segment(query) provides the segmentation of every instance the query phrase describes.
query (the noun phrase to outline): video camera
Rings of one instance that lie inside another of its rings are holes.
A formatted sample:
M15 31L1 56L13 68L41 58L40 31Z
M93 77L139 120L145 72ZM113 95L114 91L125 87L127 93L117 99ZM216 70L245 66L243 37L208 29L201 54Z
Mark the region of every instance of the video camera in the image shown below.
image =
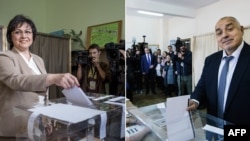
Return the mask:
M121 42L121 40L119 44L112 43L114 42L106 43L104 46L107 54L107 58L109 62L109 66L111 74L109 80L109 93L112 95L117 95L121 92L118 91L118 87L119 87L121 82L123 82L120 80L124 78L125 71L124 73L125 63L125 62L122 58L120 51L120 50L124 50L125 52L125 42ZM120 85L123 86L124 86L124 84Z
M180 52L180 47L186 44L181 40L180 36L179 38L178 36L175 44L176 50L178 52Z
M86 50L82 50L80 51L73 51L73 55L74 53L76 57L75 58L75 62L78 64L84 65L88 65L91 61L90 59L92 59L88 57L88 51Z
M119 51L120 49L125 50L125 45L121 43L117 44L116 44L112 42L108 43L105 44L105 49L107 52L107 57L109 61L119 61L121 57L120 55L120 51Z

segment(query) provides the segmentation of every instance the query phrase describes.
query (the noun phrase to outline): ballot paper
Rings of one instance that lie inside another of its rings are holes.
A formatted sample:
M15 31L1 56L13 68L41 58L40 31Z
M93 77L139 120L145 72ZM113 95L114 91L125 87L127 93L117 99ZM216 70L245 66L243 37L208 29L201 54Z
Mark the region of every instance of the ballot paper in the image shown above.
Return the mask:
M52 104L51 106L37 107L29 109L28 111L41 114L52 118L57 119L71 123L76 123L92 118L97 115L99 115L105 113L105 111L103 111L87 108L75 106L73 105L63 104L57 103L59 104ZM84 113L88 113L89 114L84 114Z
M126 133L126 137L129 137L133 135L142 132L140 131L144 131L142 130L147 127L140 125L134 125L132 126L126 127L125 131L126 131L125 135Z
M102 96L95 98L94 98L91 100L98 101L103 100L113 97L113 95L104 95L106 96Z
M189 111L186 111L186 109L188 105L188 100L190 97L189 95L186 95L182 96L167 98L166 105L166 120L167 130L168 140L171 141L186 141L194 138L194 131Z
M217 134L225 136L224 135L224 129L223 129L213 126L206 124L203 128L204 130L212 132Z
M95 108L94 104L93 104L87 96L82 90L82 89L76 86L72 87L74 88L67 89L63 89L62 92L65 95L66 99L74 105L80 106L83 107Z
M121 96L120 96L107 100L113 102L125 103L125 97Z

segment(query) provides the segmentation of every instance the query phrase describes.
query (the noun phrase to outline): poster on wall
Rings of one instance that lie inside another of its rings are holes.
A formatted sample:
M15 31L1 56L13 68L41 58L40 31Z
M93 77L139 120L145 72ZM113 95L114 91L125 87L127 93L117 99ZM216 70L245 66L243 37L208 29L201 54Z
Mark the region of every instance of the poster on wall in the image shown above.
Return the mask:
M112 42L115 43L119 43L120 39L121 39L121 35L122 21L114 21L116 22L112 22L98 25L90 26L88 27L87 32L87 47L92 44L97 44L102 48L104 48L105 44L108 43Z

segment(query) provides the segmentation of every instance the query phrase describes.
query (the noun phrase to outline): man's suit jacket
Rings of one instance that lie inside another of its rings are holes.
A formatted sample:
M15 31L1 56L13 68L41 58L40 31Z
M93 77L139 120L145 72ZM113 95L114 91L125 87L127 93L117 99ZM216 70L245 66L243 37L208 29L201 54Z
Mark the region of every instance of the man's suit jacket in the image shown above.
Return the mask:
M20 54L14 49L4 52L0 53L0 136L8 136L12 137L15 136L15 125L20 123L20 130L26 130L25 123L26 125L26 120L21 118L15 118L13 108L18 105L25 105L29 106L33 104L38 101L38 95L45 95L47 89L45 84L47 75L46 72L43 60L39 56L32 54L34 60L42 74L43 75L30 75L34 74Z
M232 78L229 89L224 112L224 119L235 124L250 124L250 66L250 47L245 41L241 52L235 69ZM207 107L207 112L212 115L217 116L217 96L218 72L223 52L221 51L213 54L209 56L205 59L205 63L201 77L196 87L194 92L192 93L191 98L198 100L202 104L206 103Z
M141 58L141 70L142 74L144 72L147 74L148 73L150 69L148 63L146 54L144 54ZM151 65L155 66L150 70L155 71L156 63L157 65L156 58L154 55L150 54L151 58Z

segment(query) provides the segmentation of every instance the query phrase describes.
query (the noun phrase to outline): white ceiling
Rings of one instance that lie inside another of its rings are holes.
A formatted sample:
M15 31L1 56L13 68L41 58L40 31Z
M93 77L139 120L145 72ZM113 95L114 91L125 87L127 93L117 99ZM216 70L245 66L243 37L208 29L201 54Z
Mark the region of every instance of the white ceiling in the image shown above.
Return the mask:
M214 3L218 2L220 0L126 0L126 14L130 15L131 16L141 16L145 17L144 15L140 14L139 14L135 11L139 10L143 10L147 11L163 13L165 18L178 17L183 17L194 18L196 13L196 10L203 7L207 6ZM153 17L151 16L145 16L147 17Z
M164 4L170 4L180 6L189 8L198 9L202 7L206 6L219 1L220 0L152 0L150 1L160 2Z

